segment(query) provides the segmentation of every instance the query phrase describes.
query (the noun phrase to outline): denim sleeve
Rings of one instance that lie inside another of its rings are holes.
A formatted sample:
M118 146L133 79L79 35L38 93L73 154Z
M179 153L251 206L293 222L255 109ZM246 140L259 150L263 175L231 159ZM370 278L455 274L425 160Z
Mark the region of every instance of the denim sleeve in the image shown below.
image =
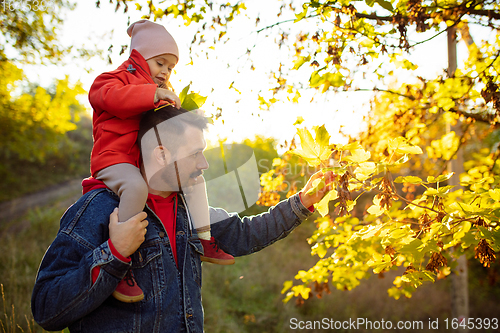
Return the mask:
M99 232L90 232L83 234L76 231L77 227L70 228L62 222L60 231L45 254L39 269L33 292L31 305L34 318L37 323L48 331L61 330L90 313L98 307L112 294L118 283L125 275L131 264L123 262L113 255L107 241L95 246L91 245L96 241L102 242ZM92 284L91 270L97 266L101 267L97 280ZM86 227L90 229L95 226L88 221L79 221L83 224L88 223ZM80 220L79 216L80 210L73 220Z
M285 237L305 219L313 214L301 203L298 193L288 199L281 202L275 206L270 208L268 212L254 216L241 218L237 213L229 213L222 209L218 208L210 208L211 228L211 232L213 237L218 240L221 248L228 253L235 256L241 256L256 252L264 248Z

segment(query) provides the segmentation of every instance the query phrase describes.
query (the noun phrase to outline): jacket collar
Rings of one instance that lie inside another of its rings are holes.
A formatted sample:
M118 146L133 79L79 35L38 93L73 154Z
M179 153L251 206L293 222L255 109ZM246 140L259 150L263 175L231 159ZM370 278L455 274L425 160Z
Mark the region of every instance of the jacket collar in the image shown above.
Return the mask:
M154 82L151 76L148 63L146 61L142 55L135 49L133 49L129 57L129 61L128 61L123 64L127 67L125 69L131 73L132 75L134 71L137 71L143 75L147 80L154 84Z

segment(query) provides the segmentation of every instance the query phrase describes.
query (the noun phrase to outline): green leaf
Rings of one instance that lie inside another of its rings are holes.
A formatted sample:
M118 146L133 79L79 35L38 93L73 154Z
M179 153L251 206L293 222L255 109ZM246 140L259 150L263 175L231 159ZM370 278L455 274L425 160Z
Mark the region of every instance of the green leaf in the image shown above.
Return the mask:
M394 10L393 6L392 6L391 2L384 0L375 0L381 7L391 12L395 11Z
M421 285L422 285L423 282L427 281L434 282L434 274L428 271L413 271L415 272L410 272L403 275L401 278L402 281L409 283L415 288Z
M424 243L419 239L415 239L409 243L404 245L400 248L398 252L404 255L409 255L413 256L415 262L419 262L423 257L426 253L422 251L425 247Z
M190 85L189 83L187 86L183 88L183 89L179 95L179 98L181 102L182 105L182 103L185 99L189 91Z
M470 230L471 226L471 223L467 221L465 221L460 223L459 231L454 233L453 235L453 239L457 239L458 240L464 237L466 233Z
M307 14L308 9L306 6L303 11L304 12L298 13L300 14L295 14L296 18L294 22L295 23L303 19Z
M392 266L392 262L391 257L387 254L382 255L378 253L374 253L373 258L368 261L367 264L368 266L373 268L373 273L377 274Z
M201 108L202 106L205 102L207 98L207 97L199 95L198 93L187 93L189 92L190 84L183 89L179 95L179 98L181 102L181 107L189 111L192 111Z

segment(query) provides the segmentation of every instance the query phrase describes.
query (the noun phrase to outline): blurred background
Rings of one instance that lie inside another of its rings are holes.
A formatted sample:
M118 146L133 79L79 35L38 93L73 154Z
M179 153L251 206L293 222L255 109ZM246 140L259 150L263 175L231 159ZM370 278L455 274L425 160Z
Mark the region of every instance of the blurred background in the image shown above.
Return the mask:
M0 332L43 332L31 317L30 298L38 266L45 251L56 235L61 215L81 194L80 180L89 176L89 158L92 145L92 111L86 95L95 77L103 72L112 70L128 58L129 38L125 32L129 24L145 17L165 25L177 41L181 56L170 81L177 92L190 83L192 90L208 97L203 109L215 122L206 135L210 148L226 143L241 143L253 148L260 176L265 175L280 164L287 184L261 199L239 215L252 215L266 211L269 205L300 190L315 171L298 158L283 154L295 146L296 125L310 128L324 124L331 136L330 143L343 144L359 139L376 157L379 141L418 130L419 138L413 143L424 147L424 155L405 170L421 177L439 174L451 157L449 151L463 147L464 172L498 175L497 159L500 136L495 118L498 110L499 32L499 8L495 1L479 1L476 23L470 13L459 20L472 22L466 29L461 26L457 48L458 70L465 80L460 84L447 81L449 66L446 18L433 16L433 29L411 26L419 20L408 21L408 32L401 33L402 23L395 22L399 1L332 2L340 6L335 15L315 14L315 1L265 1L214 3L207 1L67 1L3 1L0 8L0 249L0 278L2 302L0 308ZM206 332L289 332L292 317L303 321L330 318L339 321L360 318L375 321L423 321L427 330L429 320L452 318L451 281L444 279L420 287L411 298L392 299L387 292L402 269L371 275L353 290L338 290L333 286L314 285L309 299L295 298L285 304L282 292L284 281L292 280L299 270L307 270L318 261L307 241L317 228L314 222L316 215L283 240L258 253L237 259L234 266L203 265L203 298ZM467 256L469 311L470 318L499 318L500 286L500 267L498 259L485 268L475 259L472 250ZM472 119L463 136L450 137L443 127L458 114ZM371 15L377 23L392 22L376 36L366 22L345 29L353 18L369 20ZM335 37L328 35L333 21L337 26L346 25ZM381 38L387 36L394 47L381 51ZM353 214L362 216L368 202L360 201ZM435 88L433 98L426 97L426 89L440 84L445 88ZM404 35L412 46L402 46L397 33ZM328 46L336 38L345 38L332 49ZM481 18L481 7L490 10L489 17ZM455 1L451 5L461 6L467 2ZM361 16L353 14L353 2ZM414 13L410 5L403 14ZM412 117L402 126L404 117Z

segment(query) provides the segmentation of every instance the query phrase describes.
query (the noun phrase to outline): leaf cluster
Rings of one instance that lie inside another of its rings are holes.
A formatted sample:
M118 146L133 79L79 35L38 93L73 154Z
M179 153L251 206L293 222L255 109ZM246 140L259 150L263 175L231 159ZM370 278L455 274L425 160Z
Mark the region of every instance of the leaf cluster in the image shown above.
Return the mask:
M454 259L465 251L473 251L476 257L485 267L495 261L500 248L500 228L498 221L500 214L500 177L470 169L466 177L462 177L463 188L456 188L445 184L454 174L446 173L436 176L428 176L425 180L417 176L407 175L393 178L393 174L410 161L410 156L423 154L418 146L411 145L404 137L398 137L385 142L388 155L378 160L371 160L371 155L357 141L346 145L336 145L320 139L327 135L316 126L316 135L320 140L311 140L312 134L306 129L299 129L297 133L301 141L301 149L295 149L290 152L300 156L312 166L321 166L322 170L332 170L340 176L335 181L336 188L325 196L325 201L315 205L321 217L315 220L317 228L308 241L311 245L311 254L319 257L318 262L307 271L299 271L295 278L300 284L294 285L293 281L285 282L282 293L286 293L285 303L293 297L308 298L314 284L332 283L338 289L349 290L355 287L372 272L377 275L399 267L406 267L405 273L395 278L393 287L388 290L389 295L397 299L402 296L411 297L412 293L426 281L431 282L448 276L455 263ZM399 184L423 188L411 198L400 193ZM356 208L362 200L361 196L368 196L374 202L360 214ZM317 181L317 188L324 186L324 182ZM329 150L332 155L319 153Z
M72 86L66 78L55 82L52 88L47 89L37 86L26 87L21 84L25 80L22 70L9 61L0 61L0 70L3 74L0 79L0 154L3 160L15 156L23 160L44 162L46 156L51 153L57 152L66 132L76 129L76 124L84 110L84 106L78 101L77 96L86 93L79 82ZM16 90L22 92L16 94Z

